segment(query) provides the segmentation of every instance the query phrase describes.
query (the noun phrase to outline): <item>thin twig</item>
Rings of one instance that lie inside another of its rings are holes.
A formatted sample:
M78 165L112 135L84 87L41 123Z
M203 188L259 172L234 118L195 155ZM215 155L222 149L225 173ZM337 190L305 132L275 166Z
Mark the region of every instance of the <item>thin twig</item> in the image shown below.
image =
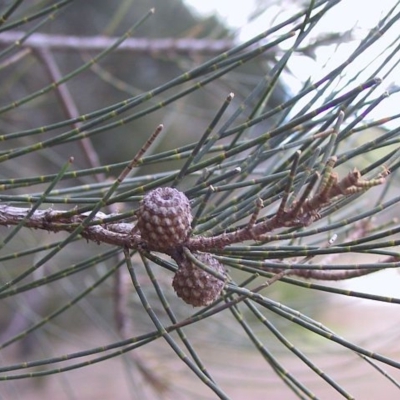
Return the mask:
M77 106L68 88L66 83L60 85L56 85L56 93L66 115L70 119L77 119L80 115ZM63 76L51 52L48 48L36 48L36 53L43 63L49 74L53 82L57 82L61 81ZM95 168L101 165L97 152L94 148L90 138L87 137L80 140L79 142L82 148L84 154L90 167ZM94 176L98 182L102 182L106 180L106 175L99 173ZM79 128L80 123L74 123L74 128Z
M208 39L182 38L161 38L157 39L139 38L128 38L115 49L115 51L129 51L138 54L145 54L149 55L162 53L163 54L218 54L230 50L235 44L233 40L229 39L214 40ZM83 36L63 35L39 33L33 33L25 40L19 46L37 49L66 50L93 51L103 50L114 44L117 39L116 37L98 36ZM0 36L0 44L9 45L17 42L27 34L23 31L4 31Z

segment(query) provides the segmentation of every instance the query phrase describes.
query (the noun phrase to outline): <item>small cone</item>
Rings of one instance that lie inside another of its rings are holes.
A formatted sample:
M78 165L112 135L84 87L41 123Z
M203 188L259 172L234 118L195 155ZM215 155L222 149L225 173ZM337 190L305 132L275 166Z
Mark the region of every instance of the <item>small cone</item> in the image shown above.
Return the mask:
M217 299L224 287L226 281L223 281L203 270L197 266L183 254L177 261L179 267L173 279L172 285L178 296L187 303L193 305L194 307L201 306L205 306L211 303ZM208 253L193 253L194 256L200 261L225 277L225 269L222 264Z
M181 192L176 189L168 187L154 189L144 196L137 214L138 219L137 226L140 232L142 240L145 242L150 250L165 252L185 242L190 232L192 217L190 203L187 197Z

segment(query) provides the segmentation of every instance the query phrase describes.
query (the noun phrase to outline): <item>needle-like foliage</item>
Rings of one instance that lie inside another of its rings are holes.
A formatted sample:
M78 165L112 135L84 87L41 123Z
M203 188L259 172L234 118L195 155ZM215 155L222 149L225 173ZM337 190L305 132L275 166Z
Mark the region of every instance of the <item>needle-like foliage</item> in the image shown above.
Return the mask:
M400 394L400 353L397 317L400 297L352 286L352 282L370 282L369 276L386 277L384 286L398 279L399 256L398 183L400 114L384 114L398 90L390 80L399 65L400 27L400 2L381 17L377 26L354 44L348 58L338 65L329 62L295 89L284 86L294 57L312 57L321 46L340 46L340 36L318 39L313 34L342 1L314 0L246 42L235 42L215 20L193 19L183 32L173 31L179 39L162 40L145 27L174 23L153 9L135 17L122 33L127 11L135 8L135 2L121 0L101 33L89 24L80 35L64 34L62 26L85 8L80 1L34 2L30 5L14 0L0 7L1 144L0 195L0 392L13 398L56 393L58 399L92 398L99 392L107 398L286 398L366 398L383 393L394 398ZM102 367L108 383L93 374ZM43 377L43 390L34 384ZM183 6L171 0L169 7Z

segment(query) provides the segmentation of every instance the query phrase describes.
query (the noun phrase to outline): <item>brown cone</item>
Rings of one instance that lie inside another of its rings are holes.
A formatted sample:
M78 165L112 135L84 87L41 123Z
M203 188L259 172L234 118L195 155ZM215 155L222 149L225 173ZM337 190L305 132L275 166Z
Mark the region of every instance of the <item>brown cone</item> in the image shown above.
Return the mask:
M183 254L177 261L179 267L173 279L172 285L178 296L187 303L195 307L200 306L205 306L211 303L217 299L224 287L225 282L203 270L194 264L188 257ZM196 253L192 254L200 261L220 274L225 276L225 269L222 264L208 253Z
M140 231L141 237L150 250L165 252L185 242L190 232L192 217L190 203L187 197L181 192L176 189L168 187L164 187L153 190L144 196L137 214L138 218L137 227Z

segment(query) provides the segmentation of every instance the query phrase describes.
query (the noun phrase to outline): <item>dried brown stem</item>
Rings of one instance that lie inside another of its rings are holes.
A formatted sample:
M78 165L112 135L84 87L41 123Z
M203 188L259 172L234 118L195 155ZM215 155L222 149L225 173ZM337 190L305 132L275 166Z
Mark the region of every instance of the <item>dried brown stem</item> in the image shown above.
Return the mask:
M132 228L132 224L123 224L100 225L92 225L85 228L81 234L85 238L99 244L104 243L122 247L135 248L140 242L140 236L136 235L129 235ZM45 230L51 232L71 232L88 216L85 214L64 218L63 216L66 212L49 209L47 210L36 210L25 222L24 226L28 228L39 229ZM0 205L0 225L6 226L17 225L23 220L30 211L28 208L20 208L4 205ZM93 220L98 221L108 217L106 214L99 212Z
M293 202L291 206L286 210L284 206L279 207L279 212L272 217L264 221L257 222L257 217L262 205L261 201L256 202L256 209L247 225L230 232L210 237L187 237L167 251L160 247L158 243L151 243L142 239L140 232L133 224L125 223L108 224L103 222L107 215L99 212L93 220L94 224L85 227L81 234L84 238L99 243L105 243L131 249L135 249L145 247L149 250L171 254L185 246L191 251L199 251L208 252L213 249L225 247L232 244L249 240L268 241L268 234L275 229L290 227L302 227L308 225L320 217L319 212L323 207L330 204L332 200L341 195L352 194L352 188L365 190L375 185L383 183L385 179L384 175L370 181L362 180L359 172L355 170L339 182L335 173L331 171L317 193L308 198L317 181L317 174L310 180L299 200ZM0 224L5 226L16 225L26 218L25 227L56 232L64 231L71 232L86 218L86 214L72 216L66 212L51 210L37 210L28 218L29 209L18 208L4 205L0 205ZM133 160L132 165L140 158L157 134L157 130ZM131 170L128 166L117 179L120 183ZM281 201L286 202L285 198Z

